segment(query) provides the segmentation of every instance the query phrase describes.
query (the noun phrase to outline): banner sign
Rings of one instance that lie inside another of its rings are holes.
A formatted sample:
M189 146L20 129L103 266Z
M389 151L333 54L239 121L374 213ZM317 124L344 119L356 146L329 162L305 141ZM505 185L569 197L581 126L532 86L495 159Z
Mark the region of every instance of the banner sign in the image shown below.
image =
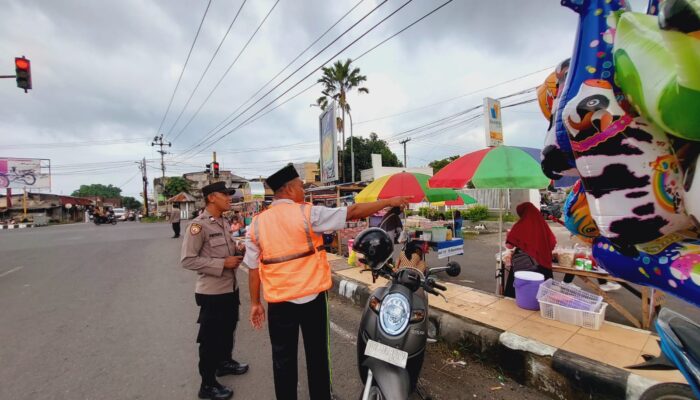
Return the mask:
M45 159L0 158L0 188L21 189L51 189L50 168L50 161Z
M319 119L320 133L320 179L322 183L331 182L338 180L338 163L337 140L337 129L335 113L335 103L333 103L322 113Z
M503 144L503 136L501 116L501 108L500 101L486 97L484 101L485 129L486 146L489 147L499 146Z

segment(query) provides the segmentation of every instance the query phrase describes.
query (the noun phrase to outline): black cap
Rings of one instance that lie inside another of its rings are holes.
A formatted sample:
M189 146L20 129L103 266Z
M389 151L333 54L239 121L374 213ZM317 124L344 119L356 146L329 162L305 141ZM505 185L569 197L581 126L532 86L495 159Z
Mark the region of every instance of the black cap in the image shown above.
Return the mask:
M228 195L235 193L235 189L230 189L226 188L225 182L216 182L205 186L202 189L202 193L205 198L210 194L218 192Z
M266 182L269 187L273 190L273 192L278 190L285 184L290 181L299 177L298 173L292 164L288 164L288 165L271 175L267 178Z

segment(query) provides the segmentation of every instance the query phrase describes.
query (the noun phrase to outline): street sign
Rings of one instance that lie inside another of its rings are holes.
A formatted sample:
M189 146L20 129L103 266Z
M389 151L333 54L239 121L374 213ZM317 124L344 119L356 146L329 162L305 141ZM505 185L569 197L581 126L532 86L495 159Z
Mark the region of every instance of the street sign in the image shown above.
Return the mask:
M486 146L489 147L499 146L503 144L503 136L501 114L501 108L500 101L488 97L484 99L485 132L486 142Z

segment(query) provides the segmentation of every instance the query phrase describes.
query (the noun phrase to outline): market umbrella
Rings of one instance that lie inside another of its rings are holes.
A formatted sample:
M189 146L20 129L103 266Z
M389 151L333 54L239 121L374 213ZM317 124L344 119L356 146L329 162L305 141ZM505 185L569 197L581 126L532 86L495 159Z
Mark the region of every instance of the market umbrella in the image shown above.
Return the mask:
M370 184L355 197L355 202L360 203L371 202L380 199L386 199L397 196L411 196L410 203L419 203L424 201L435 202L454 200L458 198L457 192L451 189L430 189L427 183L431 176L425 175L426 174L402 172L391 175L380 177Z
M480 150L464 155L447 165L428 181L431 188L449 188L460 189L466 186L488 189L543 189L548 187L550 181L543 173L540 164L540 150L534 148L507 146L497 146ZM499 258L502 253L503 191L499 197ZM503 266L501 261L497 282L497 292L501 294L503 287Z
M458 196L457 199L438 202L432 202L431 205L434 206L458 206L463 205L476 204L477 200L470 196L466 194L460 192L456 192Z

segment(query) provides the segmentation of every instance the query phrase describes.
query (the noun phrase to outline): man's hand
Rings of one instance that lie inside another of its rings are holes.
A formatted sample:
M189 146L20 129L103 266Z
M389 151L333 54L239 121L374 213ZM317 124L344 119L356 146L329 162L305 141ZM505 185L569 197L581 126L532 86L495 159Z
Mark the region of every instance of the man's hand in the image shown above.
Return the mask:
M408 206L409 202L413 197L414 196L397 196L389 199L389 203L391 207L401 207L402 209Z
M224 262L224 268L231 269L236 269L241 263L244 257L240 256L230 256L226 258Z
M250 321L252 325L256 329L261 329L263 324L265 320L265 311L264 306L260 303L256 304L251 304L250 315Z

